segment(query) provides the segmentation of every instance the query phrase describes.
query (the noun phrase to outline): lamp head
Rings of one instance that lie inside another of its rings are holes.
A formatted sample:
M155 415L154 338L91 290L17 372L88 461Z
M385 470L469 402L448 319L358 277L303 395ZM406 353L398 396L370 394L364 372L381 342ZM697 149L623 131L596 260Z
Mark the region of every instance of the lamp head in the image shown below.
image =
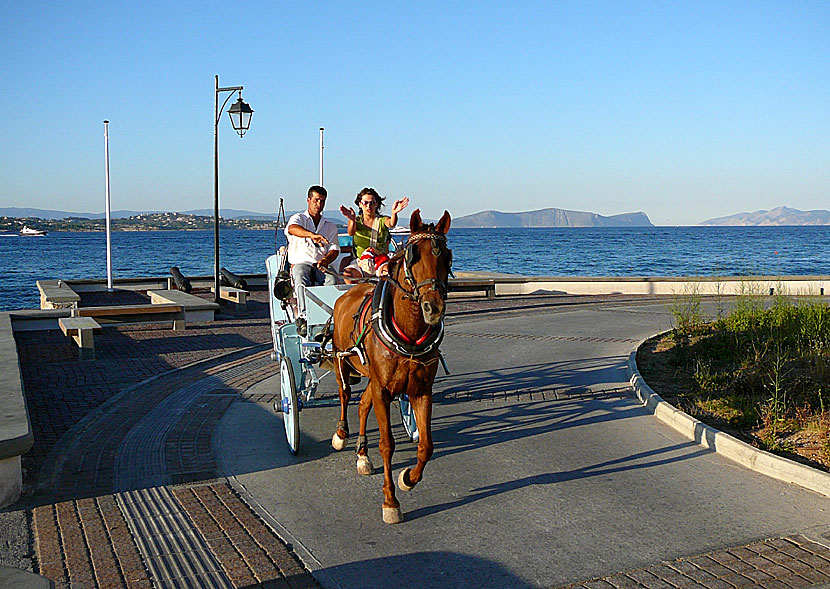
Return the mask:
M239 135L241 137L248 131L253 111L248 104L243 101L240 95L235 103L229 108L228 112L233 128Z

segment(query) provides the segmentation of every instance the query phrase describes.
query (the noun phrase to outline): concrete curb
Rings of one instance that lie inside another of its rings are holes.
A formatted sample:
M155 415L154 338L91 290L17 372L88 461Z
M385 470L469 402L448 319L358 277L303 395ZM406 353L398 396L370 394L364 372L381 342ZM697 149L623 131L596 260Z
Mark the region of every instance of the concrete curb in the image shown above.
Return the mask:
M657 418L688 438L709 449L749 469L784 482L792 483L826 496L830 497L830 473L823 472L758 449L731 436L713 428L688 415L665 401L650 388L639 373L636 362L637 350L650 338L646 338L635 346L629 355L628 372L633 389L644 406Z

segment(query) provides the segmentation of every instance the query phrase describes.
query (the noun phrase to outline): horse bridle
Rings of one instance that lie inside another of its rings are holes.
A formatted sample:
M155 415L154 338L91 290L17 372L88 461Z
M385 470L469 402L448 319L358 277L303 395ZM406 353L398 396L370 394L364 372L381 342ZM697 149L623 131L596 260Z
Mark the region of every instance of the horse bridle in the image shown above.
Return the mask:
M388 280L404 293L403 296L420 304L423 296L421 289L428 286L430 290L439 292L442 299L446 300L448 295L448 279L443 281L436 278L431 278L417 283L412 271L412 267L417 261L419 251L416 246L419 242L427 239L431 240L432 252L437 258L441 253L440 243L446 244L446 238L445 234L422 232L411 235L403 247L403 261L405 280L412 290L408 290L399 284L390 274ZM452 249L446 248L449 256L448 267L448 278L452 271Z

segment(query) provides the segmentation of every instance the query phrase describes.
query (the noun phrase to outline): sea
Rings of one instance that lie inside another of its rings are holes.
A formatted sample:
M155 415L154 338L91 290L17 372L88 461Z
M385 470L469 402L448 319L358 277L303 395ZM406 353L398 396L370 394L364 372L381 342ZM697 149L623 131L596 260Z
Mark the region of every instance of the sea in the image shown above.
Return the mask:
M694 227L586 228L523 228L451 229L448 236L456 271L489 271L534 276L633 276L830 275L830 226L746 227ZM39 308L36 280L96 278L106 279L106 235L102 232L52 232L40 237L0 236L0 311ZM145 231L112 233L112 265L114 278L169 275L170 268L176 266L187 276L213 275L213 231ZM236 273L265 273L264 260L286 241L281 231L221 230L220 235L220 265Z

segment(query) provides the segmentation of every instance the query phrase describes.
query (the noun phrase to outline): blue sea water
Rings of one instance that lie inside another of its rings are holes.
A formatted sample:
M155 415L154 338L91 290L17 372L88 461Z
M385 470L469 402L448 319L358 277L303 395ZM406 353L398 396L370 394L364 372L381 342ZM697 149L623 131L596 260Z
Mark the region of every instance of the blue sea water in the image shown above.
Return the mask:
M451 229L449 236L456 270L506 272L534 276L822 275L830 274L830 226L811 227L697 227ZM41 279L106 278L106 234L53 232L41 237L0 236L0 310L38 308L39 297L35 282ZM213 271L213 231L155 231L151 232L116 232L112 234L113 277L166 276L171 266L178 266L185 275L211 275ZM220 242L220 264L237 273L264 273L264 261L275 249L275 231L222 230ZM285 243L281 232L276 235L277 243Z

